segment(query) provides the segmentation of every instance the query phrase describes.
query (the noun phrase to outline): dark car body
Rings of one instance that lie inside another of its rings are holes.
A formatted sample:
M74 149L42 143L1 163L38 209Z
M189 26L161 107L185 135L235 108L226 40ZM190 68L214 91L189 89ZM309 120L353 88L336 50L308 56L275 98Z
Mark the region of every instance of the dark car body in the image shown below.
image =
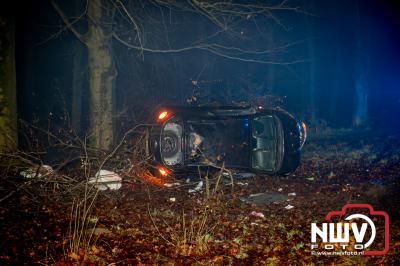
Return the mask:
M196 170L200 168L213 166L231 168L241 171L272 174L287 174L295 170L300 163L301 151L306 135L304 123L300 123L290 114L281 108L266 109L247 107L189 107L167 106L159 109L156 118L156 124L150 129L147 139L147 145L148 151L161 174L166 175Z

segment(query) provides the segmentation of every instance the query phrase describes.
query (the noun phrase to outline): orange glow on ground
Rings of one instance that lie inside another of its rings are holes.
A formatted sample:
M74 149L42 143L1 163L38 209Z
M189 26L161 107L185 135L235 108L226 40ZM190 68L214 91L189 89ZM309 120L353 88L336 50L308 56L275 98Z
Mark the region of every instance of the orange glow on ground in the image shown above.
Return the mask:
M163 187L166 182L167 184L167 180L165 180L161 178L155 176L149 172L148 171L144 173L143 176L142 176L145 181L154 185L160 186Z
M158 170L161 175L164 176L164 177L169 175L170 173L171 172L163 167L159 166L158 165Z

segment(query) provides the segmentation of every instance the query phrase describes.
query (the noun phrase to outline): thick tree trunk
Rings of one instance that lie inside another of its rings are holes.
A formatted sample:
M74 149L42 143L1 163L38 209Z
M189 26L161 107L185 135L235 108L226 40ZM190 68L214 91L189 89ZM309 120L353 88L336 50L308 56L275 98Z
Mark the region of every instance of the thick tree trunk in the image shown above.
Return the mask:
M117 75L112 55L111 41L112 33L112 21L114 9L112 5L106 1L98 0L88 1L88 15L92 21L89 24L88 40L87 40L90 81L90 132L92 145L98 148L105 149L110 149L114 142L114 86L116 75Z
M16 106L16 82L15 59L15 49L14 26L14 19L9 17L0 15L0 151L11 151L17 149L17 129Z
M115 79L117 74L113 59L112 48L113 18L114 20L115 7L114 3L108 0L91 0L87 2L88 32L82 35L71 23L68 18L55 2L52 2L53 7L73 34L83 43L85 44L88 50L89 78L90 103L89 110L89 118L90 122L89 131L91 145L96 148L109 150L114 143L114 115L115 104L114 95Z

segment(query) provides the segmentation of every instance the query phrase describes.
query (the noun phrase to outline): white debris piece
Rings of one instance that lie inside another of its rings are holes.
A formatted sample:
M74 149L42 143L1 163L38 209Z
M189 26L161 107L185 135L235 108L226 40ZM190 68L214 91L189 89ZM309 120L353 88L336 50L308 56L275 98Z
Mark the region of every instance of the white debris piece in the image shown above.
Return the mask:
M294 192L290 193L288 193L288 196L296 196L296 193Z
M279 187L278 192L282 192L283 190L284 189L280 188Z
M170 202L175 202L176 200L176 198L174 197L170 198L169 199Z
M93 184L100 190L104 190L103 191L108 189L113 190L117 190L121 188L122 184L122 179L117 173L110 171L101 169L101 170L96 173L95 177L90 178L88 182L88 183Z
M237 185L243 186L247 186L249 184L247 182L243 183L244 182L237 182Z
M294 208L294 206L293 206L289 204L289 205L286 206L285 209L289 210Z
M49 175L54 173L54 171L52 167L48 165L43 165L39 166L33 166L25 170L20 172L20 174L22 177L29 178L36 178L34 177L40 178L44 176Z
M260 212L253 211L249 214L252 216L254 216L260 218L265 218L264 214Z
M177 182L175 183L165 183L164 186L169 188L172 187L181 185L181 184Z
M201 190L203 186L203 181L200 181L194 189L189 189L189 191L187 192L192 193L197 192Z

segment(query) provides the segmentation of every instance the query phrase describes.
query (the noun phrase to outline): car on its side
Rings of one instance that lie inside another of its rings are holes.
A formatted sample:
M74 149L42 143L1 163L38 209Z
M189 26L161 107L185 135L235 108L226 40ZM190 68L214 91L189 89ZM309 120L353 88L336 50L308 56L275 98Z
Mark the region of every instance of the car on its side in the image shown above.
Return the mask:
M163 176L171 175L193 171L206 167L221 167L230 168L243 172L274 174L288 174L295 170L300 164L301 150L306 139L306 127L304 123L298 121L286 111L280 108L263 108L230 106L216 107L201 107L165 106L158 109L154 126L152 126L146 138L148 155L152 157L152 161L158 172Z

